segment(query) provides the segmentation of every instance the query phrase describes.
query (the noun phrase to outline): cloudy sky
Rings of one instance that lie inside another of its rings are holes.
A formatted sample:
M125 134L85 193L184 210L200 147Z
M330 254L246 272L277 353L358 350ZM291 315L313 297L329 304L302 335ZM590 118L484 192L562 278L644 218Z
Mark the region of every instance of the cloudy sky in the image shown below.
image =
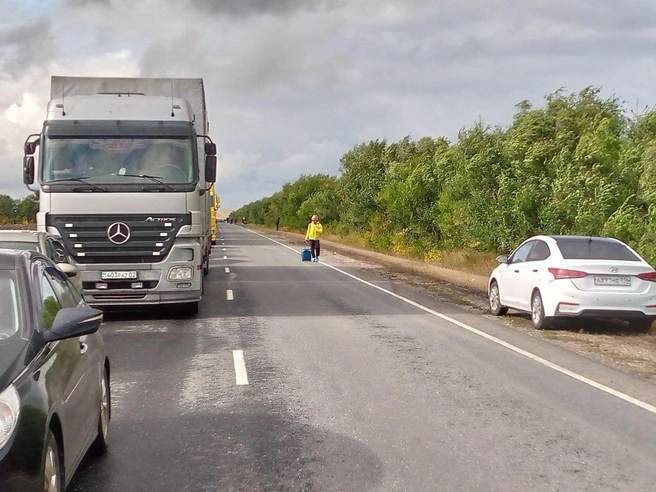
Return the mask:
M217 186L224 208L234 208L271 194L305 173L338 174L340 156L359 143L375 139L398 140L404 136L445 136L455 140L459 129L481 119L490 124L508 125L519 101L526 99L541 106L544 95L562 87L575 92L589 85L602 87L604 95L618 95L630 109L656 105L656 2L650 0L301 0L0 0L0 192L16 197L27 195L21 179L22 144L29 133L39 132L45 113L51 75L146 77L204 77L213 137L219 148L219 174Z

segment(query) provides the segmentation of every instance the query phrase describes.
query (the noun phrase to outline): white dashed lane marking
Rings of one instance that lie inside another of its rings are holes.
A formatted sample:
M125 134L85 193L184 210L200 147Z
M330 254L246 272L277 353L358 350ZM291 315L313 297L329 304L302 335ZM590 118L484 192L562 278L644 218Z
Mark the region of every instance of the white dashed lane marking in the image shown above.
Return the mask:
M229 302L230 301L234 300L234 295L232 290L227 290L226 293L226 298Z
M225 273L230 273L230 269L227 267L225 267Z
M235 372L236 380L236 385L248 385L249 383L248 378L243 351L241 350L233 350L233 356Z

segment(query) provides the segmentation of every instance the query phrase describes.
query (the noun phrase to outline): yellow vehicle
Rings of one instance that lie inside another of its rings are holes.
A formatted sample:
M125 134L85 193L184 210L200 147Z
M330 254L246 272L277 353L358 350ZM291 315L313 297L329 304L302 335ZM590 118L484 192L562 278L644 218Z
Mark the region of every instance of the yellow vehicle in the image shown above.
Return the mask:
M218 228L217 223L217 211L220 207L220 197L215 194L214 186L210 187L211 205L210 215L211 219L211 227L212 233L211 240L211 244L215 246L217 239Z

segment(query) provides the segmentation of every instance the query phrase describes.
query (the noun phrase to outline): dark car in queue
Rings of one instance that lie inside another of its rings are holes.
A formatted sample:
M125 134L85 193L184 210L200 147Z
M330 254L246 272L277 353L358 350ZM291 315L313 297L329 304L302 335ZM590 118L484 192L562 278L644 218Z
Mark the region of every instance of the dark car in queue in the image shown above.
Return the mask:
M82 459L90 449L101 454L106 449L111 407L109 379L110 367L102 338L98 330L102 321L102 312L86 305L67 277L50 259L35 251L0 250L0 490L10 492L52 492L64 490Z
M82 286L78 268L66 250L60 239L52 234L47 232L28 230L0 230L0 249L7 249L30 250L39 251L56 263L58 267L71 278L73 285L81 292Z

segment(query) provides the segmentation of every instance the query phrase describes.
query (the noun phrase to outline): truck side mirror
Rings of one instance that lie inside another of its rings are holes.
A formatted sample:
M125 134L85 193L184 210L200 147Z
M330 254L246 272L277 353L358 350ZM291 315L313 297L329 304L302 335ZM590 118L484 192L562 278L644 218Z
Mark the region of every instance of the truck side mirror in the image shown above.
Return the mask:
M35 173L35 162L34 157L30 155L23 158L23 180L24 184L28 185L32 185L34 183Z
M216 154L216 144L212 142L206 142L205 145L205 154L208 156L215 156Z
M217 159L215 155L207 155L205 161L205 181L209 183L214 183L216 179L217 163Z
M26 141L24 145L24 154L28 155L32 155L36 152L36 148L39 142L38 141Z

